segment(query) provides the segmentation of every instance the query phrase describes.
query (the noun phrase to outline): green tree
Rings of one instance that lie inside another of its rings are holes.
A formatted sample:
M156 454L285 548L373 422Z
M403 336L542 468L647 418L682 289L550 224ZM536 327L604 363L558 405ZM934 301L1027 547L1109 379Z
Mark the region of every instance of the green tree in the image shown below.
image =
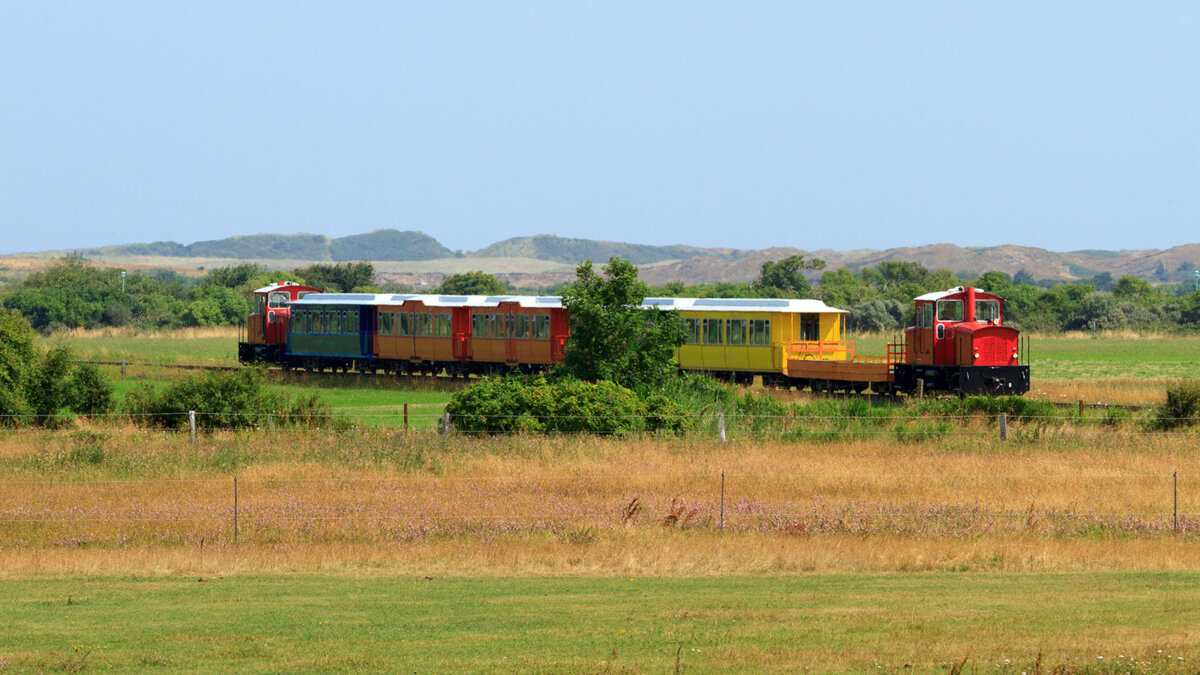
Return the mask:
M16 424L20 416L29 413L29 408L23 396L30 366L36 357L36 352L33 345L34 332L30 324L17 310L0 310L0 425L10 426Z
M860 277L856 277L850 269L844 267L826 272L821 276L817 293L821 300L833 307L849 308L860 304L872 298L874 292L870 283Z
M182 325L189 326L216 326L237 324L244 320L250 309L250 305L245 298L234 289L215 285L201 287L194 291L192 298L184 308L180 318Z
M306 280L307 285L329 292L341 293L350 292L353 288L363 286L372 286L375 282L375 271L373 265L367 262L355 262L357 263L315 264L308 267L295 269L291 273Z
M1126 275L1119 278L1113 287L1113 295L1120 300L1130 301L1145 305L1159 304L1161 294L1152 287L1146 280L1130 275Z
M203 283L207 285L213 285L236 289L245 284L251 279L269 272L265 266L253 263L241 263L241 264L218 268L211 270L208 275L204 278Z
M446 277L436 291L448 295L502 295L510 293L510 288L506 283L489 274L479 271L472 271L464 273L454 274Z
M578 265L576 282L563 291L563 304L569 313L572 331L566 352L564 365L567 372L585 381L609 380L643 394L656 390L678 372L673 351L684 342L685 334L684 324L677 312L641 309L640 304L647 294L647 286L637 279L638 269L628 261L615 256L603 268L603 277L596 274L590 260Z
M803 275L803 270L821 270L825 268L825 261L818 259L806 259L798 254L779 261L767 261L763 263L759 277L750 286L760 295L770 297L809 298L813 297L811 285Z

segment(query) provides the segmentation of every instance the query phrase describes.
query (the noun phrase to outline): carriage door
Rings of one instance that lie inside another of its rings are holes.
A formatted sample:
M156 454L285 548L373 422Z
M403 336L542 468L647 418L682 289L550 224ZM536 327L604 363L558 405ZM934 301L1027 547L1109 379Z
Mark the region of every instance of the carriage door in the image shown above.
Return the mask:
M570 333L570 328L568 318L565 310L559 309L551 309L550 316L551 360L556 363L564 361L565 355L565 345Z
M461 362L472 360L471 337L471 309L467 307L454 307L452 311L452 340L453 358Z

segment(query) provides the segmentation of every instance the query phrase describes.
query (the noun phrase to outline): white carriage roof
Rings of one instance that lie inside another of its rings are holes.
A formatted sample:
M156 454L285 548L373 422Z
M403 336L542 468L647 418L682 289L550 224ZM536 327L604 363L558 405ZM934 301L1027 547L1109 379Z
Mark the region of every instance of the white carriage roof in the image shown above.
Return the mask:
M646 298L641 305L646 308L654 307L665 310L740 312L830 313L846 313L846 310L830 307L820 300L810 299L731 298Z
M561 308L561 298L557 296L482 296L415 294L314 293L289 304L299 306L354 305L398 305L408 301L417 301L429 307L496 307L503 303L515 303L524 308Z
M364 306L397 305L410 301L417 301L429 307L476 307L485 308L496 307L503 303L514 303L523 308L562 308L561 296L515 296L503 295L491 296L344 293L311 293L290 305L301 306L351 305ZM810 299L726 298L645 298L641 307L667 310L740 312L835 313L846 313L845 310L828 306L822 301Z
M936 301L952 295L965 292L966 288L959 286L944 291L940 291L924 294L915 298L916 301ZM987 294L982 289L975 288L976 293L981 294Z

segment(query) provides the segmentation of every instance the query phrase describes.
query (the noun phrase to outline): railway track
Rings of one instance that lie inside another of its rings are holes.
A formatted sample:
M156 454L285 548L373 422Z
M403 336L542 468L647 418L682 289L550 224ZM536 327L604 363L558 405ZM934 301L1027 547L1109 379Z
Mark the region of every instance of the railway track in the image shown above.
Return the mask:
M75 363L85 363L97 365L118 366L122 367L122 373L127 366L154 367L187 370L233 371L238 370L243 366L229 366L190 364L172 364L145 362L79 360ZM1082 403L1082 407L1105 409L1120 409L1132 411L1138 411L1152 409L1154 405L1139 405L1096 403ZM810 392L815 396L838 399L850 399L861 395ZM1061 408L1080 408L1081 402L1073 402L1045 401L1045 403ZM894 395L888 395L887 398L898 398ZM869 393L868 396L883 396Z

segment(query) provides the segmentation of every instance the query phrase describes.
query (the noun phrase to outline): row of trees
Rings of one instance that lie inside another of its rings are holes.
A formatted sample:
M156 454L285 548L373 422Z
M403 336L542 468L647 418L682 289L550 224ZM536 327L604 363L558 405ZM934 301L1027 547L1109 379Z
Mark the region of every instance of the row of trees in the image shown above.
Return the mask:
M645 289L647 295L685 297L741 297L818 298L830 305L850 310L848 326L857 331L888 331L909 324L912 316L912 297L960 285L974 285L1007 299L1007 319L1023 329L1038 331L1131 329L1136 330L1200 329L1200 293L1185 293L1185 286L1154 286L1139 277L1100 275L1085 283L1038 284L1023 271L1014 277L993 270L978 276L959 276L947 270L931 270L912 262L885 262L856 271L845 268L826 270L823 260L794 256L764 263L759 277L749 282L723 282L687 285L679 281ZM316 264L287 271L271 271L252 262L215 269L201 277L187 277L166 269L122 278L119 269L99 268L79 259L64 259L0 293L0 306L20 311L38 331L63 328L135 325L147 328L240 324L251 310L252 290L276 281L289 280L317 287L327 292L413 292L412 286L396 283L378 284L374 267L369 263ZM460 295L492 295L514 293L513 287L480 270L447 276L441 285L426 292ZM576 287L586 291L586 275L558 291L569 296ZM614 258L614 263L632 267L629 262Z
M252 309L253 290L278 281L296 281L330 292L413 292L413 287L403 284L377 284L375 268L369 263L316 264L287 271L272 271L261 265L246 263L214 269L200 277L189 277L167 270L131 274L123 278L119 268L100 268L77 258L65 258L0 293L0 306L21 312L37 330L48 332L58 329L134 325L145 328L235 325L242 322ZM436 292L459 294L493 294L510 292L508 285L481 271L449 276Z

